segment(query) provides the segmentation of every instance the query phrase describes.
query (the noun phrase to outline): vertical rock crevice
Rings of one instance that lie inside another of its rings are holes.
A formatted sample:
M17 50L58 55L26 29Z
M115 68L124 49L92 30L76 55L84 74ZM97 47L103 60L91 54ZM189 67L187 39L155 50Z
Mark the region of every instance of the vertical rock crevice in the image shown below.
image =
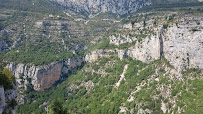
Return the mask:
M164 47L163 49L164 46L163 41L163 37L165 30L164 28L161 28L159 36L160 48L160 59L163 55L164 49L163 51Z

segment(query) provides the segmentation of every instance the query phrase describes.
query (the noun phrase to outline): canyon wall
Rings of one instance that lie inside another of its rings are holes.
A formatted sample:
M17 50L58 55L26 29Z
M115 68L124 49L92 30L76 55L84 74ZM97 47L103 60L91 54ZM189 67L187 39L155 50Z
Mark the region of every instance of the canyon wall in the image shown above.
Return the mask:
M138 38L134 37L130 41L128 36L120 38L121 35L118 35L118 37L113 36L115 37L110 36L109 38L111 44L118 45L123 44L123 42L127 43L131 43L133 41L132 40L136 42L134 46L130 47L127 51L127 55L133 58L147 63L158 59L163 55L170 63L172 65L180 72L185 69L188 68L198 68L203 69L203 29L202 31L203 25L203 18L201 17L186 17L179 20L181 21L177 24L172 24L167 28L162 28L162 25L157 28L153 28L154 34L150 34L146 38L142 38L140 42ZM123 56L122 53L118 56Z
M12 71L15 77L19 88L22 88L26 90L31 88L27 88L31 86L32 89L32 86L34 90L43 90L51 87L54 83L60 79L62 74L64 75L64 74L68 73L68 70L71 70L77 67L82 65L83 59L70 59L67 61L61 62L49 64L50 65L40 66L28 66L23 64L19 64L11 63L7 65L7 69L8 67L10 71Z
M202 29L203 25L203 18L199 17L194 18L196 19L190 18L185 18L191 23L187 24L184 20L178 24L174 24L170 25L167 29L160 26L158 28L154 28L154 33L147 36L141 40L140 40L135 37L131 38L130 39L128 35L124 36L118 35L118 39L116 36L109 38L111 44L119 45L123 43L129 42L130 43L135 42L135 44L127 49L121 50L123 49L115 49L107 50L109 49L97 50L93 51L89 54L88 54L83 58L73 58L66 61L62 62L55 63L43 66L27 66L23 64L17 64L11 63L6 66L15 75L18 86L23 88L26 90L31 88L27 87L33 86L33 90L43 90L51 87L56 81L60 80L61 76L69 73L73 69L81 66L83 62L93 62L97 60L102 57L108 57L116 53L121 60L127 56L129 56L133 58L147 63L161 58L162 54L179 72L187 68L199 68L203 69L203 39L203 33ZM198 20L198 26L196 23Z
M183 24L175 25L175 24L168 28L163 39L163 45L164 55L167 60L176 68L180 71L183 69L188 68L199 68L203 69L203 32L201 29L203 26L203 18L199 18L199 20L202 19L201 24L198 25L194 22L190 21L192 23L187 24L181 23Z
M17 96L17 90L15 85L13 85L14 87L14 89L6 90L5 91L4 87L0 87L0 114L2 114L4 111L4 113L15 114L15 111L14 111L16 107L15 100Z

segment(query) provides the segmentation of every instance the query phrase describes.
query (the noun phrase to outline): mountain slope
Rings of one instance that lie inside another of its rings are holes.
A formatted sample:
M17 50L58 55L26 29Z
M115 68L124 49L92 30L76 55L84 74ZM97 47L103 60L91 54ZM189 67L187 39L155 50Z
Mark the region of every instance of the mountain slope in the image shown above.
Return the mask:
M151 5L166 4L175 4L180 3L180 4L196 2L199 0L121 0L96 0L98 1L90 0L76 0L78 1L72 0L50 0L61 5L67 8L69 8L75 11L79 12L83 12L88 15L93 14L93 15L97 13L103 12L107 12L114 13L122 15L122 14L126 14L130 13L135 12L140 9L144 7L147 7Z
M4 2L0 10L0 59L7 64L6 67L14 74L18 88L18 94L16 99L18 103L16 111L18 113L77 113L172 113L202 113L202 106L203 55L203 10L202 4L194 1L185 1L163 0L165 1L129 0L120 1L114 0L101 1L89 0L80 0L76 1L70 0L60 0L61 5L65 6L67 9L63 10L55 4L60 1L52 2L45 0L21 0L17 2L13 0L3 1ZM80 14L84 12L92 18ZM2 85L2 78L0 78L0 85ZM143 10L136 11L142 7ZM127 15L117 15L131 13ZM25 4L27 6L20 6Z
M17 113L25 113L29 112L40 113L54 109L57 105L49 107L52 100L58 98L63 101L65 113L119 113L123 112L146 113L161 113L165 112L170 113L179 113L183 112L192 113L201 113L202 109L201 108L202 104L200 100L195 101L192 99L201 99L202 95L202 73L200 70L196 69L187 70L183 72L183 79L180 81L175 73L175 69L170 66L165 59L160 60L147 64L128 58L121 61L114 55L107 58L103 58L93 63L87 63L83 68L72 75L65 81L63 83L48 90L44 91L38 93L34 92L29 93L27 99L27 105L20 105L17 109ZM124 72L124 77L121 81L119 86L116 86L120 79L120 75ZM128 67L126 71L122 69L128 64ZM62 106L59 110L63 110ZM35 109L40 108L37 110Z
M39 12L44 13L59 13L61 9L57 7L56 7L48 0L17 0L19 1L13 0L0 0L1 4L0 5L0 9L9 9L23 11Z
M193 9L187 8L188 9L177 8L172 10L145 12L133 14L121 21L122 27L117 28L116 31L111 31L110 35L97 45L93 51L85 56L86 63L81 67L71 72L66 80L61 83L57 83L51 88L40 92L26 91L26 95L25 104L19 105L17 109L17 113L23 113L27 112L42 113L46 112L53 113L61 112L68 113L151 113L202 113L202 82L203 78L202 67L202 26L203 22L202 17L202 7L197 7ZM39 108L38 111L34 109Z

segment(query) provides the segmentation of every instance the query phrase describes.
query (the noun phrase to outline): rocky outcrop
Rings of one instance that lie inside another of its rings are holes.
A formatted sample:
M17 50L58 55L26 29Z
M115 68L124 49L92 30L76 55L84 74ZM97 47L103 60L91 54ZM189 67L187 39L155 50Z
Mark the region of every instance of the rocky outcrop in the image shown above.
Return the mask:
M160 42L161 42L160 38L159 37L160 34L158 30L156 34L156 35L149 36L141 41L142 42L137 41L135 45L136 46L134 46L130 48L129 49L127 53L129 54L127 55L133 58L144 62L148 62L156 60L160 58L161 48Z
M49 65L43 66L27 66L23 64L17 64L11 63L7 65L7 69L8 67L10 71L12 71L16 79L17 84L18 82L18 87L25 87L23 88L27 89L27 85L32 84L35 90L43 90L48 88L52 86L54 82L60 78L60 75L63 64L61 63L57 63Z
M66 61L55 63L43 66L27 66L29 65L11 63L7 65L7 69L8 67L10 71L12 71L15 77L18 89L17 102L20 104L24 104L26 100L26 97L24 93L26 91L28 92L34 90L39 91L44 90L49 88L58 81L61 80L62 80L66 77L63 76L68 76L71 71L71 70L75 69L79 67L83 64L84 60L84 58L71 58Z
M96 61L97 60L102 57L108 57L117 51L115 50L106 50L100 49L102 50L97 50L93 51L89 54L85 56L85 61L92 62Z
M7 65L7 69L8 67L10 71L12 71L16 79L18 86L19 87L25 88L25 90L29 89L31 89L27 87L30 87L31 84L31 88L32 86L34 90L40 91L38 90L43 90L51 87L56 81L60 79L62 74L67 74L69 70L71 70L77 67L82 65L83 59L77 59L70 59L67 61L55 63L43 66L27 66L23 64L17 64L11 63Z
M129 35L125 35L119 34L117 36L113 35L109 37L110 43L110 44L114 44L118 46L125 43L131 43L137 39L134 37L130 37Z
M116 50L118 54L118 57L121 59L119 60L123 60L126 56L127 58L127 55L128 51L126 50Z
M3 87L0 87L0 112L1 114L4 110L5 105L6 106L5 98L4 89Z
M129 50L125 50L113 49L98 49L96 50L91 52L91 53L86 55L85 57L85 61L88 62L94 62L103 57L109 57L115 54L117 54L120 59L121 60L122 60L129 55L127 55L128 51Z
M189 24L185 24L183 23L177 26L175 24L168 28L165 35L163 39L163 49L165 58L176 68L180 71L186 68L199 68L203 69L203 43L202 45L203 39L203 32L201 28L203 27L203 24L196 25L198 24L192 22ZM201 24L203 21L203 19L202 21Z
M198 68L203 69L203 36L203 18L201 17L186 17L181 19L180 18L180 22L178 24L174 24L170 25L167 29L165 27L165 29L160 26L158 28L154 28L154 33L149 35L148 34L146 38L142 38L141 42L137 38L133 38L135 42L136 42L134 46L131 47L127 50L119 51L123 53L118 53L118 56L123 60L123 56L127 54L129 56L133 58L144 62L148 62L153 61L158 59L163 55L170 63L172 65L180 72L185 69L188 68ZM123 43L129 43L132 41L126 40L130 38L128 37L123 35L123 38L112 36L109 37L111 45L112 44L119 45Z
M0 87L0 114L3 112L6 113L10 113L15 114L15 111L14 111L16 107L15 100L17 96L17 91L16 86L14 89L10 90L4 90L4 87Z
M35 27L40 28L47 28L51 30L68 30L71 26L71 24L66 22L54 21L39 21L35 23Z
M61 75L66 75L67 74L72 70L81 66L82 66L82 65L84 62L85 61L84 58L72 58L67 61L64 61L63 63L63 67L61 73L63 74Z

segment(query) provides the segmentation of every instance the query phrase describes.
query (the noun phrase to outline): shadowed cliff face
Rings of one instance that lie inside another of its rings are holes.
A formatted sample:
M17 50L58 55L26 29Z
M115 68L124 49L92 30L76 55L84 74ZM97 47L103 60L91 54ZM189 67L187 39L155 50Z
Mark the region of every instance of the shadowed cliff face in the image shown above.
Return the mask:
M8 65L6 66L8 67L10 71L12 71L15 76L16 80L18 84L18 87L25 87L26 90L28 85L33 85L35 90L42 90L46 89L50 87L54 84L54 82L60 78L61 71L63 64L64 63L60 62L58 63L52 64L44 66L36 67L38 66L27 66L23 64L15 64L11 63Z
M54 64L41 69L36 72L37 74L36 73L37 80L34 85L34 89L37 90L43 90L51 87L55 82L55 81L59 80L61 72L61 71L63 64L61 63L56 63L58 64Z
M15 76L16 80L17 84L18 82L18 87L22 87L26 89L24 90L28 90L30 86L35 90L40 91L40 90L44 90L50 88L56 81L60 80L62 74L63 75L68 74L68 70L69 71L82 65L82 64L84 60L83 59L79 59L75 58L77 59L69 59L69 60L64 62L60 62L43 66L27 66L23 64L17 64L11 63L7 65L7 69L8 67L10 71L12 71Z

